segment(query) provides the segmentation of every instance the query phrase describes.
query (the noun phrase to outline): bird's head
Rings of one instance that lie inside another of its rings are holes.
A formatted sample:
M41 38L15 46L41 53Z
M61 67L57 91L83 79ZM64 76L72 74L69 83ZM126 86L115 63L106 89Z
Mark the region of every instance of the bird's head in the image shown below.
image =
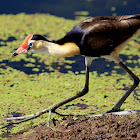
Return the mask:
M46 39L46 38L41 35L35 34L36 35L31 34L27 36L24 41L20 46L12 55L12 57L16 56L21 53L30 51L31 52L36 52L47 54L58 57L67 57L72 56L78 54L80 54L80 50L78 46L73 42L67 42L63 44L59 44L55 41L50 41Z
M31 52L40 52L47 51L47 50L46 46L44 49L44 41L45 43L49 42L46 38L41 35L35 34L36 35L31 34L27 36L24 41L20 46L13 54L12 56L17 56L18 54L30 51Z

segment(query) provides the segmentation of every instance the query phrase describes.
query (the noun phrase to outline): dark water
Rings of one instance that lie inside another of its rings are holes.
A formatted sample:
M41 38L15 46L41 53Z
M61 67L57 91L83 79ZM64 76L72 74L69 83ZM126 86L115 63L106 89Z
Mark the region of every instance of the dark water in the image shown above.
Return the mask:
M76 17L74 16L85 15L94 16L105 15L109 15L107 16L113 15L132 14L136 14L140 13L140 0L6 0L2 0L0 3L0 14L15 14L23 12L28 14L39 13L47 13L58 16L67 18L71 18L73 19ZM79 13L79 11L87 11L87 13L85 12L83 13Z

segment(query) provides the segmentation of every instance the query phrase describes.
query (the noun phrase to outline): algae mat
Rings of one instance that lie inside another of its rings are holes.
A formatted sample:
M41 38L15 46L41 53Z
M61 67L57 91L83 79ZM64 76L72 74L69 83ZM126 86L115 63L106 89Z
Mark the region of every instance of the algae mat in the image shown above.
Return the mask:
M33 33L41 34L51 40L62 38L74 25L81 21L75 20L66 20L66 19L44 14L25 15L24 13L16 15L0 15L0 86L0 118L7 117L27 115L37 112L73 95L80 91L84 87L85 75L84 57L80 56L76 56L68 58L58 58L42 54L23 54L16 57L10 62L7 61L11 55L19 46L23 41L26 35ZM66 114L78 114L97 113L101 113L111 109L114 105L128 89L133 83L129 76L115 63L104 59L96 59L93 62L90 72L90 90L88 94L65 105L58 109L58 112ZM140 54L139 35L136 39L131 41L121 53L120 57L122 58L124 63L140 78ZM20 124L21 125L12 126L0 130L1 137L6 138L10 135L16 134L25 128L38 125L40 123L48 122L48 114L46 113L40 117L31 121ZM129 97L121 107L123 109L133 109L140 110L140 85ZM59 115L51 114L56 119L60 120L62 119ZM0 121L1 127L9 123L10 122Z

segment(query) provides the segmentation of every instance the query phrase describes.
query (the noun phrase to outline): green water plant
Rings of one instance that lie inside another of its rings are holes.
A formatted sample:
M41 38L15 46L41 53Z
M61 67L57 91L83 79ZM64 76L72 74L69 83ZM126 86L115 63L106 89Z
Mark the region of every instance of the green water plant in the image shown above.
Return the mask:
M80 84L85 82L84 71L85 67L83 66L84 61L83 57L79 57L77 56L69 58L57 58L50 56L39 54L25 54L15 58L8 62L10 55L18 48L25 36L31 33L36 34L36 33L41 34L52 40L53 39L57 39L62 37L75 25L81 21L77 20L67 20L63 18L53 16L46 14L39 14L29 15L23 13L15 15L0 15L0 40L2 40L0 46L0 118L12 118L19 117L28 116L28 114L32 114L27 119L34 115L35 119L31 121L27 121L19 125L13 125L19 122L14 121L13 119L11 127L8 131L8 127L3 127L8 125L12 121L0 121L0 128L1 126L0 134L3 139L7 136L3 135L8 132L12 134L17 134L22 130L30 126L35 126L43 122L48 122L49 114L44 112L49 111L49 107L53 107L54 104L71 96L79 92L84 85ZM103 59L95 59L92 65L90 73L89 92L87 95L68 103L57 110L59 113L68 115L96 113L100 113L105 112L111 108L125 92L132 83L130 79L121 68L117 67L114 63ZM139 43L132 40L122 52L120 57L124 60L125 64L131 69L133 69L134 73L140 77L140 73L139 69L140 65ZM133 92L121 107L123 108L130 108L134 110L138 110L140 109L138 97ZM51 114L56 119L60 120L64 117L57 114ZM135 90L138 96L140 93L140 86ZM78 106L82 104L86 106L84 109ZM139 37L135 37L137 41L140 41ZM100 67L97 66L100 62Z

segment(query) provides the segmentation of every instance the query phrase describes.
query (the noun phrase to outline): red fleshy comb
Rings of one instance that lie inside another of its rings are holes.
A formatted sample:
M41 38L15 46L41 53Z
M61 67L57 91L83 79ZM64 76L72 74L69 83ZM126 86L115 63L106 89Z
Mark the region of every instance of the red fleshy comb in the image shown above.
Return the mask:
M17 49L16 53L18 54L24 52L28 50L28 41L31 40L32 36L33 38L33 34L29 34L25 39L23 43L21 44L23 45L19 45L21 46Z

